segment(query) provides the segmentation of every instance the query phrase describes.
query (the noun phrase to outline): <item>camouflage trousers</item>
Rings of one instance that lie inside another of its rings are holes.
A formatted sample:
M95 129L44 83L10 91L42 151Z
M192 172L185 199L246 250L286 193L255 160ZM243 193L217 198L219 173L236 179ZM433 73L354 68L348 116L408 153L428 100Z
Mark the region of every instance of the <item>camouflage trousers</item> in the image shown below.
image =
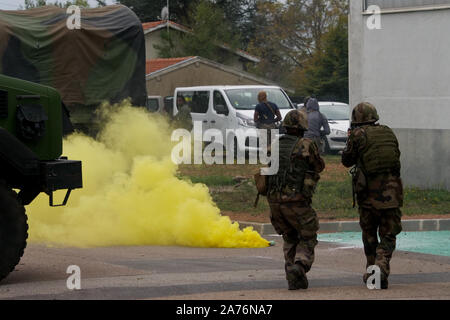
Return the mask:
M316 212L312 209L309 203L303 202L279 203L269 202L271 213L271 222L278 234L282 235L284 241L283 246L285 261L285 269L287 273L296 263L301 265L306 273L310 270L314 260L314 249L317 244L317 232L319 228L319 223Z
M390 273L390 262L393 253L396 247L396 236L402 231L401 218L402 214L399 208L376 210L378 209L359 207L360 220L360 224L362 231L362 238L364 246L364 251L367 259L367 263L366 267L376 264L387 277ZM379 234L380 241L377 239Z
M315 137L311 139L316 143L316 144L318 148L319 152L319 153L321 156L324 152L324 142L322 138L320 137Z

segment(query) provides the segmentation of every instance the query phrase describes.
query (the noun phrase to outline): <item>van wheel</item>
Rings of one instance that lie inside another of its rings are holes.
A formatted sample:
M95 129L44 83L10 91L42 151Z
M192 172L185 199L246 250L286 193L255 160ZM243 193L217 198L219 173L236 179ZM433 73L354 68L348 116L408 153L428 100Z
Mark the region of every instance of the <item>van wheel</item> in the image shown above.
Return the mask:
M27 217L25 211L25 207L19 203L16 192L5 186L4 183L0 183L0 265L0 281L13 271L23 255L27 243L28 231Z

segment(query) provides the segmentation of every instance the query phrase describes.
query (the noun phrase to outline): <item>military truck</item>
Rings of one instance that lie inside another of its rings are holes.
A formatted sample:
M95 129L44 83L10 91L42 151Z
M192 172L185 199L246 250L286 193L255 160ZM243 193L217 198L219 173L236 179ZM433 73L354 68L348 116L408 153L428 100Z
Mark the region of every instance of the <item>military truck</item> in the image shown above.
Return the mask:
M82 174L81 161L75 161L62 157L63 125L64 110L62 104L60 94L54 88L6 76L0 74L0 280L6 277L18 263L23 254L27 243L28 229L25 206L31 203L41 192L45 192L49 197L49 206L61 206L66 204L72 190L82 187ZM64 199L59 203L55 203L53 195L56 190L67 190Z
M65 9L54 6L46 6L28 10L10 11L0 11L0 73L9 76L49 86L57 89L71 114L71 118L75 128L95 136L98 124L95 111L100 104L106 101L113 104L129 97L133 105L145 107L147 94L145 77L146 65L145 38L141 22L132 10L122 5L112 5L93 9L80 9L79 26L70 24L74 21L74 13Z

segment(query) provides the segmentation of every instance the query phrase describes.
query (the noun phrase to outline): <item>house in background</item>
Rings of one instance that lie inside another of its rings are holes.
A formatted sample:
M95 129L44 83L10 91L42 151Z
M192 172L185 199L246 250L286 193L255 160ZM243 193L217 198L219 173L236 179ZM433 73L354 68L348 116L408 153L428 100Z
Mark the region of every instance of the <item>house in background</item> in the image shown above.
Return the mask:
M362 101L369 101L376 106L380 116L380 122L393 128L399 140L402 166L402 177L405 184L427 188L434 187L450 189L450 65L448 61L450 54L450 40L448 32L450 28L450 0L351 0L350 5L349 36L349 58L350 102L353 106ZM376 5L381 9L379 29L374 27L374 12L367 11L371 5Z
M195 56L190 57L159 59L152 59L147 61L147 69L146 73L147 89L148 95L159 95L163 97L173 95L175 87L184 87L208 85L277 85L271 81L237 69L235 68L223 65L202 57Z
M244 51L231 49L225 45L220 45L221 51L221 56L225 58L226 64L221 63L197 56L193 57L165 58L159 58L158 54L158 50L153 47L156 44L162 45L161 33L165 30L172 32L190 33L191 30L179 24L169 21L156 21L142 24L144 30L146 45L147 68L146 72L147 88L148 95L159 95L164 97L172 95L176 87L182 87L208 85L277 85L268 79L261 78L247 72L247 65L259 63L260 59Z
M154 48L154 45L162 45L163 41L160 34L165 30L169 32L182 33L189 33L193 32L189 28L168 20L163 21L148 22L142 24L144 31L146 46L146 56L148 60L160 58L158 54L158 50ZM251 63L255 64L260 62L260 59L240 49L233 50L225 45L220 45L221 51L221 56L225 58L227 65L242 71L247 71L247 64Z

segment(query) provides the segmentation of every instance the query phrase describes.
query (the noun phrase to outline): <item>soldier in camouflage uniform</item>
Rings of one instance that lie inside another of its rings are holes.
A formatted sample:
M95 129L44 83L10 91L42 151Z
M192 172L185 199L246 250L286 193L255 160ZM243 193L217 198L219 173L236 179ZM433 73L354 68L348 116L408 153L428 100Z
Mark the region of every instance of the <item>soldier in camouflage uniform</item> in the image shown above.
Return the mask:
M180 95L180 96L177 97L177 104L178 112L174 118L174 124L175 128L183 128L189 131L191 131L193 127L193 120L191 114L191 110L187 103L186 102L184 97Z
M400 153L396 136L390 128L376 123L379 119L376 108L371 104L366 102L357 105L352 112L352 127L346 147L342 155L342 164L347 167L355 166L353 173L353 186L359 208L360 222L365 253L367 260L367 266L376 265L381 268L381 289L388 289L388 278L390 271L390 261L396 246L396 236L402 231L400 207L403 203L403 195L402 182L400 176ZM363 279L365 283L370 275L365 273ZM377 231L380 237L378 242Z
M311 268L314 260L314 249L317 244L317 232L320 227L316 213L311 206L311 199L320 176L325 166L324 162L315 143L309 139L303 138L304 131L308 129L307 114L297 110L293 110L286 115L283 125L287 133L278 140L279 148L279 170L276 175L268 176L268 191L267 196L271 211L271 221L277 233L283 236L284 242L283 248L285 259L286 278L290 290L305 289L309 286L306 274Z

